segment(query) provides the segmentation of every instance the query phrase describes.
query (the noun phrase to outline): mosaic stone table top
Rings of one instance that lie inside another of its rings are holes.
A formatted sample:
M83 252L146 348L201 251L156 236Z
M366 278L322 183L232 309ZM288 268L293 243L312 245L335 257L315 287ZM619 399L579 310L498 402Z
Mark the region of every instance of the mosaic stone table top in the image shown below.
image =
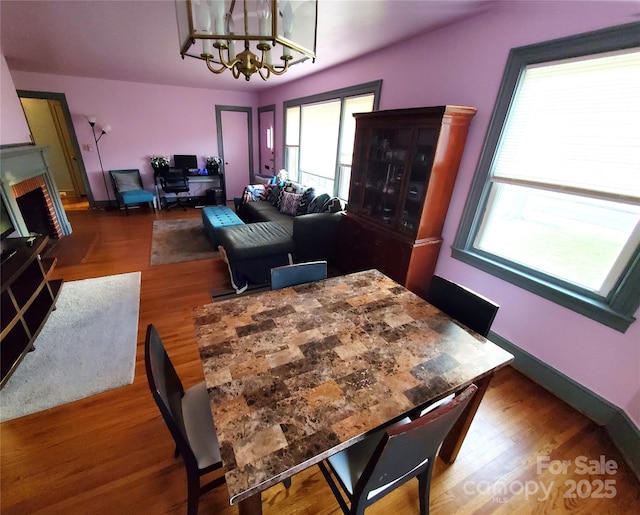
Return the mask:
M463 329L434 307L378 271L370 270L305 285L241 297L196 308L193 313L198 343L232 504L248 498L364 438L366 433L459 390L512 361L513 356L482 337Z

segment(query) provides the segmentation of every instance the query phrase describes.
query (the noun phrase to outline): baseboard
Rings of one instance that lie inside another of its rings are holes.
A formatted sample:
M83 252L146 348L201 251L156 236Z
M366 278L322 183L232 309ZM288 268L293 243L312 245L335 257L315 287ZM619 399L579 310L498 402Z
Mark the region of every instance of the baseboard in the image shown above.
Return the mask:
M489 332L489 339L516 357L512 366L544 388L555 395L599 425L604 427L615 445L622 454L625 460L636 476L640 479L640 430L624 411L572 379L493 332Z

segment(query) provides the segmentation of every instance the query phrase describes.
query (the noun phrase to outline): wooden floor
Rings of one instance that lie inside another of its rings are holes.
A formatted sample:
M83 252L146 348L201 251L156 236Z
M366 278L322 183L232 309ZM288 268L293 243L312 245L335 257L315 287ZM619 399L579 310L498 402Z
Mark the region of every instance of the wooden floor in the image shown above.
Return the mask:
M58 264L54 274L66 281L137 271L142 271L138 350L134 384L0 425L1 464L1 515L47 513L161 514L186 512L186 479L181 461L173 458L173 443L150 394L144 373L143 344L147 323L155 324L186 387L203 379L190 312L192 307L210 302L208 291L228 285L227 269L219 259L149 267L153 219L200 217L199 210L152 213L145 209L132 211L129 217L119 213L70 209L67 213L75 233L57 246ZM432 484L431 509L435 514L541 513L640 514L640 485L601 428L509 367L495 376L456 462L448 467L438 460ZM294 477L289 491L278 485L263 494L264 514L340 514L339 508L316 466ZM366 511L372 514L418 514L417 482L412 480ZM229 505L225 487L204 495L199 513L236 514L238 508ZM589 460L614 460L619 467L615 475L583 474L579 464L582 456ZM556 460L569 460L563 474ZM538 462L552 465L538 471Z

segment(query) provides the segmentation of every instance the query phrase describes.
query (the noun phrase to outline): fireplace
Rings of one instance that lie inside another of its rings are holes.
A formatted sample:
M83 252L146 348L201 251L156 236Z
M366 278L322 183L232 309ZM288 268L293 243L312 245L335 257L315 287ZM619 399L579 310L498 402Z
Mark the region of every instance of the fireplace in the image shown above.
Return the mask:
M53 238L60 238L59 226L55 217L47 202L48 193L45 197L45 190L43 187L34 189L27 193L16 198L17 203L29 232L39 234L47 235Z
M46 147L34 146L17 147L0 149L0 167L1 191L2 197L13 220L19 236L28 236L32 232L48 235L53 238L58 238L73 233L63 207L59 192L53 180L45 157Z

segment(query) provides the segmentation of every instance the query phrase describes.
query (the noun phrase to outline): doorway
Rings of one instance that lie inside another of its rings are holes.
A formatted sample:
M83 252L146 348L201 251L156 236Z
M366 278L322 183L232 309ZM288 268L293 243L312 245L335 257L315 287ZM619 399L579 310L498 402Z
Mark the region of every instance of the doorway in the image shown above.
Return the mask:
M222 170L224 178L227 200L232 200L236 197L242 196L245 186L251 183L251 178L253 174L253 164L252 111L251 107L227 106L216 105L216 121L218 144L218 150L223 163Z
M48 163L51 169L51 174L59 191L65 209L77 206L83 209L93 205L93 201L77 140L65 96L61 93L38 92L17 90L31 133L32 141L37 145L50 147L47 153Z
M258 108L258 122L259 144L259 173L266 175L276 175L275 166L275 105L266 106Z

